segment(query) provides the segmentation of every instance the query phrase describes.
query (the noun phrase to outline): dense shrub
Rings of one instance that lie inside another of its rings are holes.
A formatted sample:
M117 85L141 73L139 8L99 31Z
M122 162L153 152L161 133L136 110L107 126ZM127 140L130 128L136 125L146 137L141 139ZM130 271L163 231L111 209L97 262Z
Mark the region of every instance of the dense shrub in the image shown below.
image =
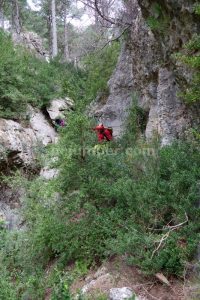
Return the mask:
M200 87L199 89L200 81L200 57L199 53L200 47L200 35L195 34L189 42L185 45L183 50L185 50L178 54L177 53L176 58L184 64L188 66L193 72L193 77L191 81L187 87L181 94L182 98L184 99L186 103L192 104L200 101ZM198 3L194 8L194 12L199 16L200 14L200 6Z
M117 253L126 254L129 263L137 264L148 273L159 271L181 275L186 262L192 258L196 250L199 238L199 226L198 221L200 212L197 206L198 198L198 183L200 179L199 165L200 161L198 144L191 144L187 142L177 142L170 146L158 149L149 156L144 142L132 149L132 153L126 152L120 142L109 146L103 145L99 153L95 154L88 154L85 150L88 145L94 150L95 142L89 131L91 124L83 115L72 115L68 117L69 128L63 131L61 141L53 152L59 158L53 164L60 169L59 177L51 182L45 183L45 193L44 189L44 182L40 179L30 185L27 193L28 197L25 203L25 215L27 219L28 231L28 236L26 249L31 249L31 260L44 265L53 258L59 257L64 264L72 260L82 260L95 261ZM188 222L172 231L156 252L154 252L164 234L170 230L164 227L168 224L172 226L186 221L186 215L188 218ZM59 196L55 193L59 192Z
M48 63L33 56L26 50L19 46L14 46L11 40L10 36L0 31L0 50L1 54L0 59L0 116L7 118L16 118L18 119L23 116L28 102L36 106L41 106L48 103L51 98L62 94L62 88L59 68L54 66L53 63Z

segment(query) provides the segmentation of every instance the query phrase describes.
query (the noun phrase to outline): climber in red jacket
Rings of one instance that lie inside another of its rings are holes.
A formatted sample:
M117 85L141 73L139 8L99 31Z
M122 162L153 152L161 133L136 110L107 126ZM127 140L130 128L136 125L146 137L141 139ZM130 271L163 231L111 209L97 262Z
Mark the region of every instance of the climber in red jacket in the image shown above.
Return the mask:
M100 143L104 141L106 139L107 141L111 141L112 139L112 129L111 129L104 127L105 126L101 123L94 128L92 129L95 130L97 132L98 140Z

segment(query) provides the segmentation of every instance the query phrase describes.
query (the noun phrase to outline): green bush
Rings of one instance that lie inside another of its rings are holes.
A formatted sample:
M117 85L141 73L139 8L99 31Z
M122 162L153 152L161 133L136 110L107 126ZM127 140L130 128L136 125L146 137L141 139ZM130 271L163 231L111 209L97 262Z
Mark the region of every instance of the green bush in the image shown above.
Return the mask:
M0 31L0 50L1 54L0 59L0 117L9 118L14 118L19 119L23 117L28 103L40 107L47 104L53 98L62 94L62 76L58 67L54 67L53 63L48 63L43 60L38 59L32 55L26 50L19 46L14 46L11 40L10 36Z
M107 145L107 151L103 154L94 155L85 153L86 146L95 147L95 141L90 132L91 125L88 119L81 114L72 114L68 118L69 127L62 132L62 137L54 153L59 158L53 163L60 171L58 178L45 184L45 193L44 189L44 182L40 179L35 183L31 183L25 205L25 215L28 220L28 236L26 249L31 249L31 260L45 266L49 260L57 257L65 264L73 260L80 260L97 261L114 254L126 254L129 263L137 264L147 273L162 271L167 273L180 275L184 268L186 261L190 260L194 254L199 240L199 229L198 220L200 212L196 205L198 198L198 182L200 178L199 168L200 160L198 144L191 144L186 141L175 143L171 146L156 150L155 155L148 155L144 143L134 148L131 158L126 152L120 142ZM162 237L168 230L164 228L167 224L174 225L184 222L187 214L189 219L187 223L170 233L159 249L153 253ZM53 196L59 192L60 197Z
M176 55L176 59L178 60L189 67L193 72L193 77L191 81L183 92L181 92L180 96L184 99L186 103L191 104L192 104L196 103L200 101L200 87L199 89L200 83L200 58L199 54L200 46L200 35L195 34L192 38L184 47L184 51L181 52L183 53L179 53ZM194 12L198 15L200 15L200 5L198 4L194 7Z

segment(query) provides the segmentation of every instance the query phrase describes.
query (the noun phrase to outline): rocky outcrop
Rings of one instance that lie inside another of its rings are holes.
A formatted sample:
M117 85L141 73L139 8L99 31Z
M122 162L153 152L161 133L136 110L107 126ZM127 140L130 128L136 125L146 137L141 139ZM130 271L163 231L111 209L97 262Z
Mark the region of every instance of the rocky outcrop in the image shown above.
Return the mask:
M35 157L38 151L45 146L51 143L55 143L58 135L55 130L53 126L52 127L54 118L62 113L66 117L66 112L70 109L72 109L73 101L69 99L59 99L57 100L53 100L51 104L49 110L48 108L49 113L48 117L51 117L52 119L46 117L41 111L30 106L28 107L27 114L28 119L27 124L22 124L18 122L12 120L0 119L0 163L5 165L11 167L15 166L20 167L22 166L30 168L35 168Z
M118 136L122 133L124 128L123 124L126 119L128 113L128 109L130 106L132 98L133 86L133 75L132 66L131 49L125 45L124 45L119 58L118 63L113 75L108 83L110 93L106 102L106 104L102 103L102 98L100 97L91 105L89 115L94 116L101 122L105 124L113 127L114 131L114 136Z
M39 173L40 170L40 175L45 180L52 179L58 175L58 171L46 165L41 171L36 159L38 153L41 153L44 147L52 143L56 143L58 135L53 126L54 117L58 115L58 110L62 108L62 114L66 116L66 111L72 108L73 102L68 99L60 99L52 101L51 110L49 114L44 110L45 114L41 111L30 106L28 107L26 115L27 115L27 120L20 123L12 120L8 120L0 118L0 175L3 173L9 173L11 169L15 169L19 168ZM20 200L23 197L21 191L14 191L5 184L0 182L0 226L2 220L9 229L20 229L23 221L20 215Z
M179 92L182 91L191 79L192 73L186 68L177 63L173 55L181 50L186 42L190 40L193 34L198 33L199 25L197 18L192 12L195 0L184 1L166 0L162 1L144 0L130 0L126 2L128 16L130 20L130 6L134 12L132 19L132 25L130 31L123 48L116 68L109 82L109 96L106 103L97 102L93 108L91 114L101 117L99 119L109 125L113 126L115 135L120 135L122 131L124 117L129 109L132 97L135 93L139 106L148 114L148 118L146 126L146 136L149 140L155 133L160 136L163 145L168 144L175 138L179 138L185 130L196 124L200 124L200 120L199 116L200 108L198 104L193 108L184 104L183 100L179 98Z
M28 111L30 128L32 129L35 135L38 142L38 143L42 143L43 146L45 146L50 143L55 143L57 135L54 128L52 127L52 123L49 123L49 120L46 119L44 115L41 111L37 109L33 109L32 107L29 107Z
M16 165L17 166L21 166L23 165L28 166L33 165L34 149L34 145L38 144L36 136L34 132L31 128L25 128L17 122L10 120L0 119L0 139L1 143L0 154L0 159L1 163L5 163L8 167Z
M15 33L12 33L12 38L15 44L19 44L24 46L37 57L42 59L49 60L49 55L48 51L44 48L43 44L43 40L41 38L37 33L33 32L23 31L25 32L21 32L20 35Z
M52 101L48 109L47 110L51 119L54 120L59 117L66 118L66 112L72 110L74 106L74 102L69 98L64 98L66 99L56 99Z

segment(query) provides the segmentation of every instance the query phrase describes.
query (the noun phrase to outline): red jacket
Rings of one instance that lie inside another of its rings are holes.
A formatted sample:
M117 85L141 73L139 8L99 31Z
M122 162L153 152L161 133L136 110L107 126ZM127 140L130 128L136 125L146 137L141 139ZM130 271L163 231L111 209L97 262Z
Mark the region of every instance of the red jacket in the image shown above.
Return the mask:
M104 134L107 140L107 141L111 141L112 139L112 135L111 131L107 128L104 129Z
M106 128L102 125L98 125L94 128L92 129L95 130L97 133L99 143L100 142L104 141L106 139L107 141L111 141L112 140L112 136L111 131L107 128Z

